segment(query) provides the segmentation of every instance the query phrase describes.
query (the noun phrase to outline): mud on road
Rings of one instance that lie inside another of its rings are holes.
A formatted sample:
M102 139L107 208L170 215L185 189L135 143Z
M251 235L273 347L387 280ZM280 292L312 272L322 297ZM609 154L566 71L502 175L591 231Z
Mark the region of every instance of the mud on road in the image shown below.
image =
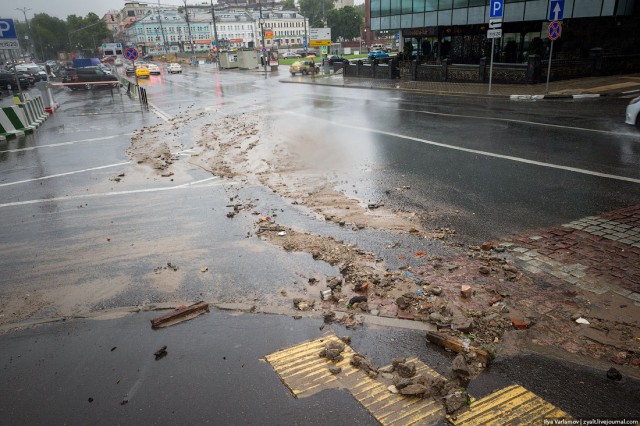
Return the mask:
M278 195L293 209L299 209L347 233L372 228L386 232L391 240L409 236L444 248L436 253L399 243L387 245L384 250L364 249L331 236L315 234L279 224L276 216L254 210L251 200L234 199L226 209L229 220L245 214L255 223L254 235L287 252L308 253L317 261L338 267L340 275L311 278L303 284L306 301L288 302L287 307L265 304L257 306L252 298L234 300L252 306L252 310L298 315L302 305L306 315L329 316L331 312L344 312L346 320L357 326L357 314L362 314L427 322L432 327L483 348L493 356L533 350L606 369L613 365L631 375L640 377L640 306L613 292L596 294L543 273L531 273L519 259L510 235L499 241L468 241L453 229L441 226L437 210L401 209L387 207L384 200L369 201L348 196L338 188L344 185L342 172L349 167L348 154L325 144L322 132L281 131L268 113L259 112L225 115L219 112L189 110L162 124L142 129L135 133L128 153L141 175L154 174L180 181L186 168L197 168L246 186L259 185ZM4 307L5 312L19 319L50 303L42 294L31 301L18 300ZM171 293L178 285L175 280L161 287L171 302ZM273 295L273 301L295 297L283 291ZM411 187L399 187L386 190L410 193ZM178 277L176 273L153 274L158 280L165 276ZM590 324L576 323L581 317Z
M263 185L290 202L293 208L309 210L319 218L353 233L368 227L385 230L392 235L412 235L436 241L453 254L444 257L398 245L395 260L411 258L410 266L390 271L389 260L328 236L310 234L301 230L285 228L272 217L256 217L255 231L260 238L291 252L307 252L316 260L338 266L341 276L325 278L311 282L309 294L314 295L316 312L343 311L424 321L455 336L468 339L495 355L514 353L520 350L536 350L604 367L613 364L639 377L640 364L640 309L638 305L612 292L594 294L545 274L532 274L517 260L509 235L503 241L483 242L466 241L452 229L434 226L438 212L411 211L387 208L381 201L372 205L369 201L354 198L337 189L341 182L341 173L348 164L344 159L345 153L332 151L324 144L322 132L278 131L269 116L260 112L226 116L192 112L133 137L131 156L139 161L157 163L158 158L164 162L161 171L172 167L167 161L166 146L154 134L168 133L188 123L196 137L190 163L221 177L238 179L246 184ZM320 290L332 290L328 300L320 300ZM412 188L402 187L392 190L410 192ZM587 319L588 325L575 322L580 318Z

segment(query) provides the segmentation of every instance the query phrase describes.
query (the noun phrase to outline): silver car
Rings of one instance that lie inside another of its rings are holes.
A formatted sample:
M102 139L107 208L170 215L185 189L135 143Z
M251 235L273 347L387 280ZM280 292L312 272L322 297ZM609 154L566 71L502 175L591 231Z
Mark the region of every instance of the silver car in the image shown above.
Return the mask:
M625 122L628 124L640 126L640 120L638 117L640 113L640 97L635 97L637 98L632 99L627 107L626 112L626 117Z

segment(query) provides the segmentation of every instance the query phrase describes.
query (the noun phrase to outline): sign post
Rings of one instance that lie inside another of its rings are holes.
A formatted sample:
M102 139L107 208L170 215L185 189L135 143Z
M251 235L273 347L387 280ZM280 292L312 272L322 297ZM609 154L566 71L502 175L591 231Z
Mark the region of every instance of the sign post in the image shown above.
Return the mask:
M549 84L550 78L552 57L553 53L554 41L560 37L562 29L561 22L553 20L549 25L548 32L549 39L551 40L550 52L549 55L547 75L546 86L546 94L549 90Z
M490 63L489 86L488 90L491 94L492 84L492 75L494 55L495 41L496 38L501 38L502 34L501 26L504 7L504 0L491 0L490 15L489 29L487 33L487 37L492 39L491 54Z
M548 36L551 41L546 84L546 93L548 93L549 82L550 80L551 66L554 42L557 39L561 36L562 28L561 21L564 15L564 10L565 0L551 0L549 6L548 19L550 22L548 29Z

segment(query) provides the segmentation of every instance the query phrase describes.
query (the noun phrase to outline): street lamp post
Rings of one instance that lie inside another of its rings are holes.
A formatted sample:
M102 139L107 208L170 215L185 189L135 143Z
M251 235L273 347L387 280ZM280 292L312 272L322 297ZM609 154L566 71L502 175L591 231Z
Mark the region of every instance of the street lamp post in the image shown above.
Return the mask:
M212 0L210 0L212 19L213 28L214 34L214 39L216 50L216 58L218 66L219 70L220 68L220 60L219 53L220 47L218 43L218 38L216 20L214 6Z
M183 0L185 7L185 17L187 25L188 32L190 43L192 56L195 56L193 39L191 32L191 28L190 25L188 8L187 4L187 0Z
M267 66L266 47L265 43L264 26L264 22L262 13L262 9L261 0L260 0L259 4L260 22L261 37L262 43L262 49L261 54L263 61L264 72L266 73L267 71Z
M169 52L166 51L168 51L167 44L163 28L161 13L160 8L160 0L158 0L158 17L160 28L161 33L164 47L165 51L165 54Z
M27 17L26 12L32 10L31 8L25 8L16 8L16 10L21 11L22 11L25 19L25 22L27 26L27 31L28 35L27 39L29 40L27 48L29 53L33 54L32 43L35 45L35 41L34 41L32 32L31 31Z

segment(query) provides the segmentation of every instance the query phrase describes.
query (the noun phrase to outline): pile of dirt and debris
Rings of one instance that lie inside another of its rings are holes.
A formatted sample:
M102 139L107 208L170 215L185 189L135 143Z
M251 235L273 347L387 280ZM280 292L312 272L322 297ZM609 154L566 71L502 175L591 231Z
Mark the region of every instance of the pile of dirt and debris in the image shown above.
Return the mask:
M313 212L320 218L347 229L378 228L448 245L455 254L444 257L432 255L422 248L403 247L398 243L391 246L399 259L411 259L404 268L392 271L381 257L334 238L300 232L276 223L274 217L259 217L255 235L288 251L309 253L313 258L338 267L339 277L320 277L309 283L308 294L317 294L312 306L308 300L301 304L313 312L344 311L355 322L355 313L424 321L454 337L468 340L492 352L517 350L519 345L529 342L623 365L638 366L640 362L640 326L637 319L637 308L631 320L602 316L602 309L594 313L592 308L629 305L629 301L609 301L606 295L593 295L542 276L525 273L507 244L484 242L462 250L449 240L456 232L449 226L435 226L434 212L405 211L388 207L383 199L361 200L340 191L341 154L323 148L324 141L314 141L285 132L275 132L268 117L259 111L233 115L188 111L167 123L141 130L133 136L130 155L140 163L147 164L166 173L176 160L180 145L173 147L162 141L184 128L196 133L196 141L188 162L222 177L238 179L245 183L262 185L283 197L297 208ZM231 218L243 212L259 215L252 204L233 200L226 214ZM511 333L521 340L513 347L495 349L504 343L504 333ZM410 194L412 190L409 185L401 185L394 191ZM575 323L577 313L590 324Z
M364 372L371 378L384 383L390 393L399 394L411 397L426 399L432 399L442 404L448 414L456 412L467 406L470 401L466 388L472 378L477 376L482 370L482 363L478 363L473 352L466 354L460 354L453 360L451 371L448 377L444 377L434 372L430 374L417 374L417 364L405 358L394 358L388 366L378 367L364 356L356 353L350 358L350 364Z

